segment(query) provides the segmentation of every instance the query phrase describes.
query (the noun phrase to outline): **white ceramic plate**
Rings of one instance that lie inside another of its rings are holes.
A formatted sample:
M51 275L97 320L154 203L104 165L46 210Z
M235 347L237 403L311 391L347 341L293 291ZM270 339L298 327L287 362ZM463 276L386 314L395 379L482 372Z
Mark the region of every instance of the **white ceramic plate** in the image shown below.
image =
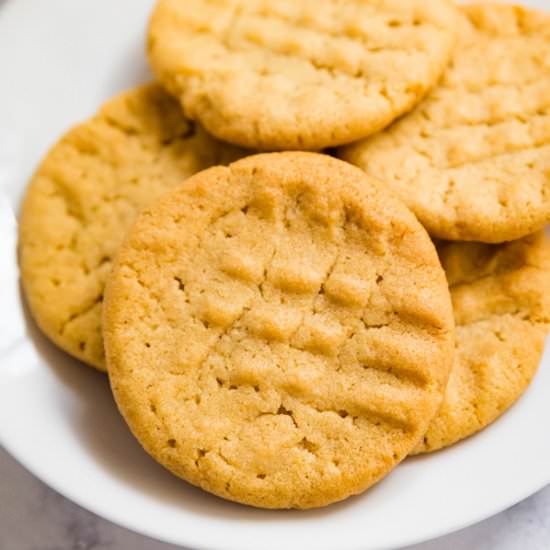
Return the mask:
M550 355L546 357L534 384L511 411L481 434L434 456L406 460L392 475L364 495L316 512L271 512L247 508L214 498L174 478L149 459L129 434L112 401L106 377L79 364L54 348L37 332L21 300L15 254L16 224L13 215L26 182L46 148L70 125L91 115L100 103L119 90L150 78L143 55L144 28L152 0L47 0L9 0L0 7L0 443L26 467L53 488L84 507L116 523L156 538L195 549L236 550L362 550L398 547L442 535L495 514L550 483L550 438L546 435L550 409ZM541 8L548 0L538 1Z

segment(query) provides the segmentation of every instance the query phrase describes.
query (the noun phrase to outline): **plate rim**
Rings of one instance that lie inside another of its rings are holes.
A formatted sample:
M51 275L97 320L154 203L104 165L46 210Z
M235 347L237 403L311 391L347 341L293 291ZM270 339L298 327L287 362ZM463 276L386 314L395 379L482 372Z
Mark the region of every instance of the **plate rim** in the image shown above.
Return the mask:
M62 496L80 507L113 524L156 541L174 545L190 550L240 550L240 545L231 543L223 547L212 545L204 542L193 537L189 537L187 542L183 542L179 539L158 533L153 529L132 524L126 520L123 513L118 517L112 513L108 514L101 510L99 505L87 502L85 498L81 497L77 490L73 491L67 490L57 481L55 477L49 478L32 465L23 454L19 453L3 439L0 433L0 444L15 461L36 478ZM472 514L476 516L458 522L452 527L433 528L432 533L419 534L419 536L399 542L397 546L393 543L383 546L379 546L377 550L397 550L401 548L420 544L446 536L482 522L510 508L542 490L550 484L550 468L547 478L539 482L533 483L520 494L496 505L481 516ZM364 545L359 543L350 545L342 544L338 550L364 550ZM25 342L30 338L25 335Z

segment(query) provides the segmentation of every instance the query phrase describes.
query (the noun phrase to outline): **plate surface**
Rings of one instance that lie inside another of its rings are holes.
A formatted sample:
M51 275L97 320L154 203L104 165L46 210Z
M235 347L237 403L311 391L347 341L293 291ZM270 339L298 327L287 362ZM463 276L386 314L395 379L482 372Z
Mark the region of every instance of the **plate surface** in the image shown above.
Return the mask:
M196 549L229 550L363 550L399 547L441 535L481 520L508 507L550 483L550 438L541 432L550 417L550 353L546 354L535 382L516 406L481 434L433 456L409 459L392 474L364 495L319 511L299 512L260 511L225 502L193 488L171 476L149 458L129 434L112 401L106 377L75 362L48 343L31 322L20 295L15 252L16 224L14 215L24 186L41 156L65 129L94 113L100 103L118 91L150 78L143 54L144 28L153 0L96 0L87 3L70 0L9 0L0 6L0 66L2 70L0 101L0 443L41 480L80 505L116 523L155 538ZM548 0L528 2L543 8Z

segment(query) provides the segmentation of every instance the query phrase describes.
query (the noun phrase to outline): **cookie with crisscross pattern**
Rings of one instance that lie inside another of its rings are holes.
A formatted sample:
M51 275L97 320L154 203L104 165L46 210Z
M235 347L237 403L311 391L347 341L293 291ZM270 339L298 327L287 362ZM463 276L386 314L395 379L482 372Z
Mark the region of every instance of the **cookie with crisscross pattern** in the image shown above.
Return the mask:
M154 10L149 29L148 52L153 71L169 91L181 100L187 115L197 120L214 135L225 141L260 150L316 149L348 143L374 133L414 106L436 82L447 64L453 44L458 10L447 0L160 0Z
M139 210L153 199L199 170L243 156L243 152L215 140L197 125L184 117L178 103L157 84L151 84L125 93L107 102L94 117L68 132L49 152L32 179L22 206L19 247L23 286L33 315L46 335L61 348L83 361L100 369L105 370L101 323L101 314L104 286L116 251Z
M388 473L417 444L439 406L452 362L453 326L450 299L445 276L428 235L408 209L356 168L327 156L308 153L275 153L249 157L227 167L212 168L193 177L160 202L143 212L117 257L106 295L104 325L108 369L115 398L133 433L155 459L188 481L225 498L268 508L305 508L324 505L362 491Z

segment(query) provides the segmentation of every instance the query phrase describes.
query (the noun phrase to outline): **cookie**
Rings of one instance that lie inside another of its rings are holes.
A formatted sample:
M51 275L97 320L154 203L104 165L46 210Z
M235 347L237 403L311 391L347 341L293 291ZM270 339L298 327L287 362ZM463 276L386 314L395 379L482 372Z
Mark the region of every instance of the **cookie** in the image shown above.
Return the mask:
M550 242L540 233L517 241L500 245L473 243L455 243L442 245L440 256L450 284L456 325L456 350L455 361L441 410L430 425L422 442L416 449L416 453L436 450L450 445L477 432L494 421L512 405L525 391L536 372L541 358L550 320Z
M490 4L464 6L459 43L442 81L414 111L380 134L339 150L338 156L362 168L369 174L382 180L406 202L433 236L451 240L472 240L494 243L517 239L541 229L550 219L550 15L516 6Z
M315 2L299 0L159 0L150 21L148 40L148 54L153 70L169 91L180 99L187 115L201 122L207 130L224 141L260 150L319 149L351 142L376 132L413 107L438 80L448 61L454 41L458 10L447 0L320 0Z
M93 118L70 131L51 149L32 179L22 206L20 225L20 263L24 289L33 315L43 332L61 348L89 365L104 369L104 356L101 332L101 312L104 286L116 250L140 208L158 195L176 185L195 172L216 164L237 158L238 151L211 138L198 126L184 118L179 104L154 83L125 93L106 103Z
M440 404L452 362L454 343L452 311L447 284L431 240L412 213L355 167L321 154L288 152L252 156L226 167L214 167L197 175L142 213L117 257L107 289L103 321L107 361L113 394L132 432L151 456L179 477L227 499L265 508L306 508L322 506L364 490L387 474L418 443Z

